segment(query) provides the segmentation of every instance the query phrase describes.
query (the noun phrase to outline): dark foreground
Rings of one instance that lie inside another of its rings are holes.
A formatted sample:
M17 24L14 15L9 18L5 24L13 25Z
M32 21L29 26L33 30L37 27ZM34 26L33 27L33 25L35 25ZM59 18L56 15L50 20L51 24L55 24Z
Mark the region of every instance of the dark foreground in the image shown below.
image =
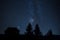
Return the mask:
M31 24L28 24L26 31L24 35L20 34L19 35L19 30L17 28L9 27L5 30L5 34L0 34L0 40L60 40L60 35L56 35L52 34L52 31L50 29L48 32L44 37L39 29L38 23L37 25L36 23L35 30L32 31L32 27Z

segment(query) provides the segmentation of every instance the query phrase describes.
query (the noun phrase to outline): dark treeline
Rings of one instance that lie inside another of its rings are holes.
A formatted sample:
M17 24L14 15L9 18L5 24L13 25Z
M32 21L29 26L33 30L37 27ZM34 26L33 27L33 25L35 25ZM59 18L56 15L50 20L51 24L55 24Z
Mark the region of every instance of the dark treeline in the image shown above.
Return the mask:
M13 27L9 27L5 30L5 34L0 34L0 40L60 40L60 35L54 35L52 34L52 30L49 30L47 34L44 36L43 35L39 28L39 25L37 23L34 30L32 32L32 25L29 23L27 26L25 34L21 35L23 34L19 34L19 30L18 29Z

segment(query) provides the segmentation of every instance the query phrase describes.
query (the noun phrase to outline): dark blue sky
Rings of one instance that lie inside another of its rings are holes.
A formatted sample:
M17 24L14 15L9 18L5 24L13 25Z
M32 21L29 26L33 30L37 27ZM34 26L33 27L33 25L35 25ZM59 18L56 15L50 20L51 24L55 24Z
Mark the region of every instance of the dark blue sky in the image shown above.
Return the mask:
M20 31L21 29L21 33L24 33L27 25L27 23L31 22L33 26L34 26L36 22L38 23L39 23L40 28L43 34L46 34L50 28L51 30L52 28L53 33L56 34L60 34L59 30L60 32L60 13L59 15L60 11L59 13L60 9L60 6L58 1L56 0L36 0L38 1L32 0L3 0L1 1L0 2L0 9L1 7L0 12L0 33L3 33L5 29L9 26L11 26L19 28ZM36 10L34 5L34 3L36 6ZM37 13L35 12L33 11L37 11ZM38 19L38 22L37 21ZM34 30L34 27L33 28Z

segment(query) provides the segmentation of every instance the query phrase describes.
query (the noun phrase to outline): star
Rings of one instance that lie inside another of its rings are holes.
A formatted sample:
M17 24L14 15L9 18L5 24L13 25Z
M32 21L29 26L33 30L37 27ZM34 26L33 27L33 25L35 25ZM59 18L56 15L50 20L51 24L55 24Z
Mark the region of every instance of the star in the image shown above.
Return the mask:
M30 18L29 22L32 24L33 24L34 20L33 18Z

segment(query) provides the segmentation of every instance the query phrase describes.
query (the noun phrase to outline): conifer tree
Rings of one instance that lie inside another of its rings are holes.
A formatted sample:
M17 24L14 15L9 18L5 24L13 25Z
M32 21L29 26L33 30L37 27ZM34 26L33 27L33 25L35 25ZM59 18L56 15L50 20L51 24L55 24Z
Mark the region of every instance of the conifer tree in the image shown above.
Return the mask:
M36 24L34 32L36 36L42 36L42 34L39 28L39 26L40 25Z
M32 32L32 25L29 23L27 27L26 31L28 34Z

